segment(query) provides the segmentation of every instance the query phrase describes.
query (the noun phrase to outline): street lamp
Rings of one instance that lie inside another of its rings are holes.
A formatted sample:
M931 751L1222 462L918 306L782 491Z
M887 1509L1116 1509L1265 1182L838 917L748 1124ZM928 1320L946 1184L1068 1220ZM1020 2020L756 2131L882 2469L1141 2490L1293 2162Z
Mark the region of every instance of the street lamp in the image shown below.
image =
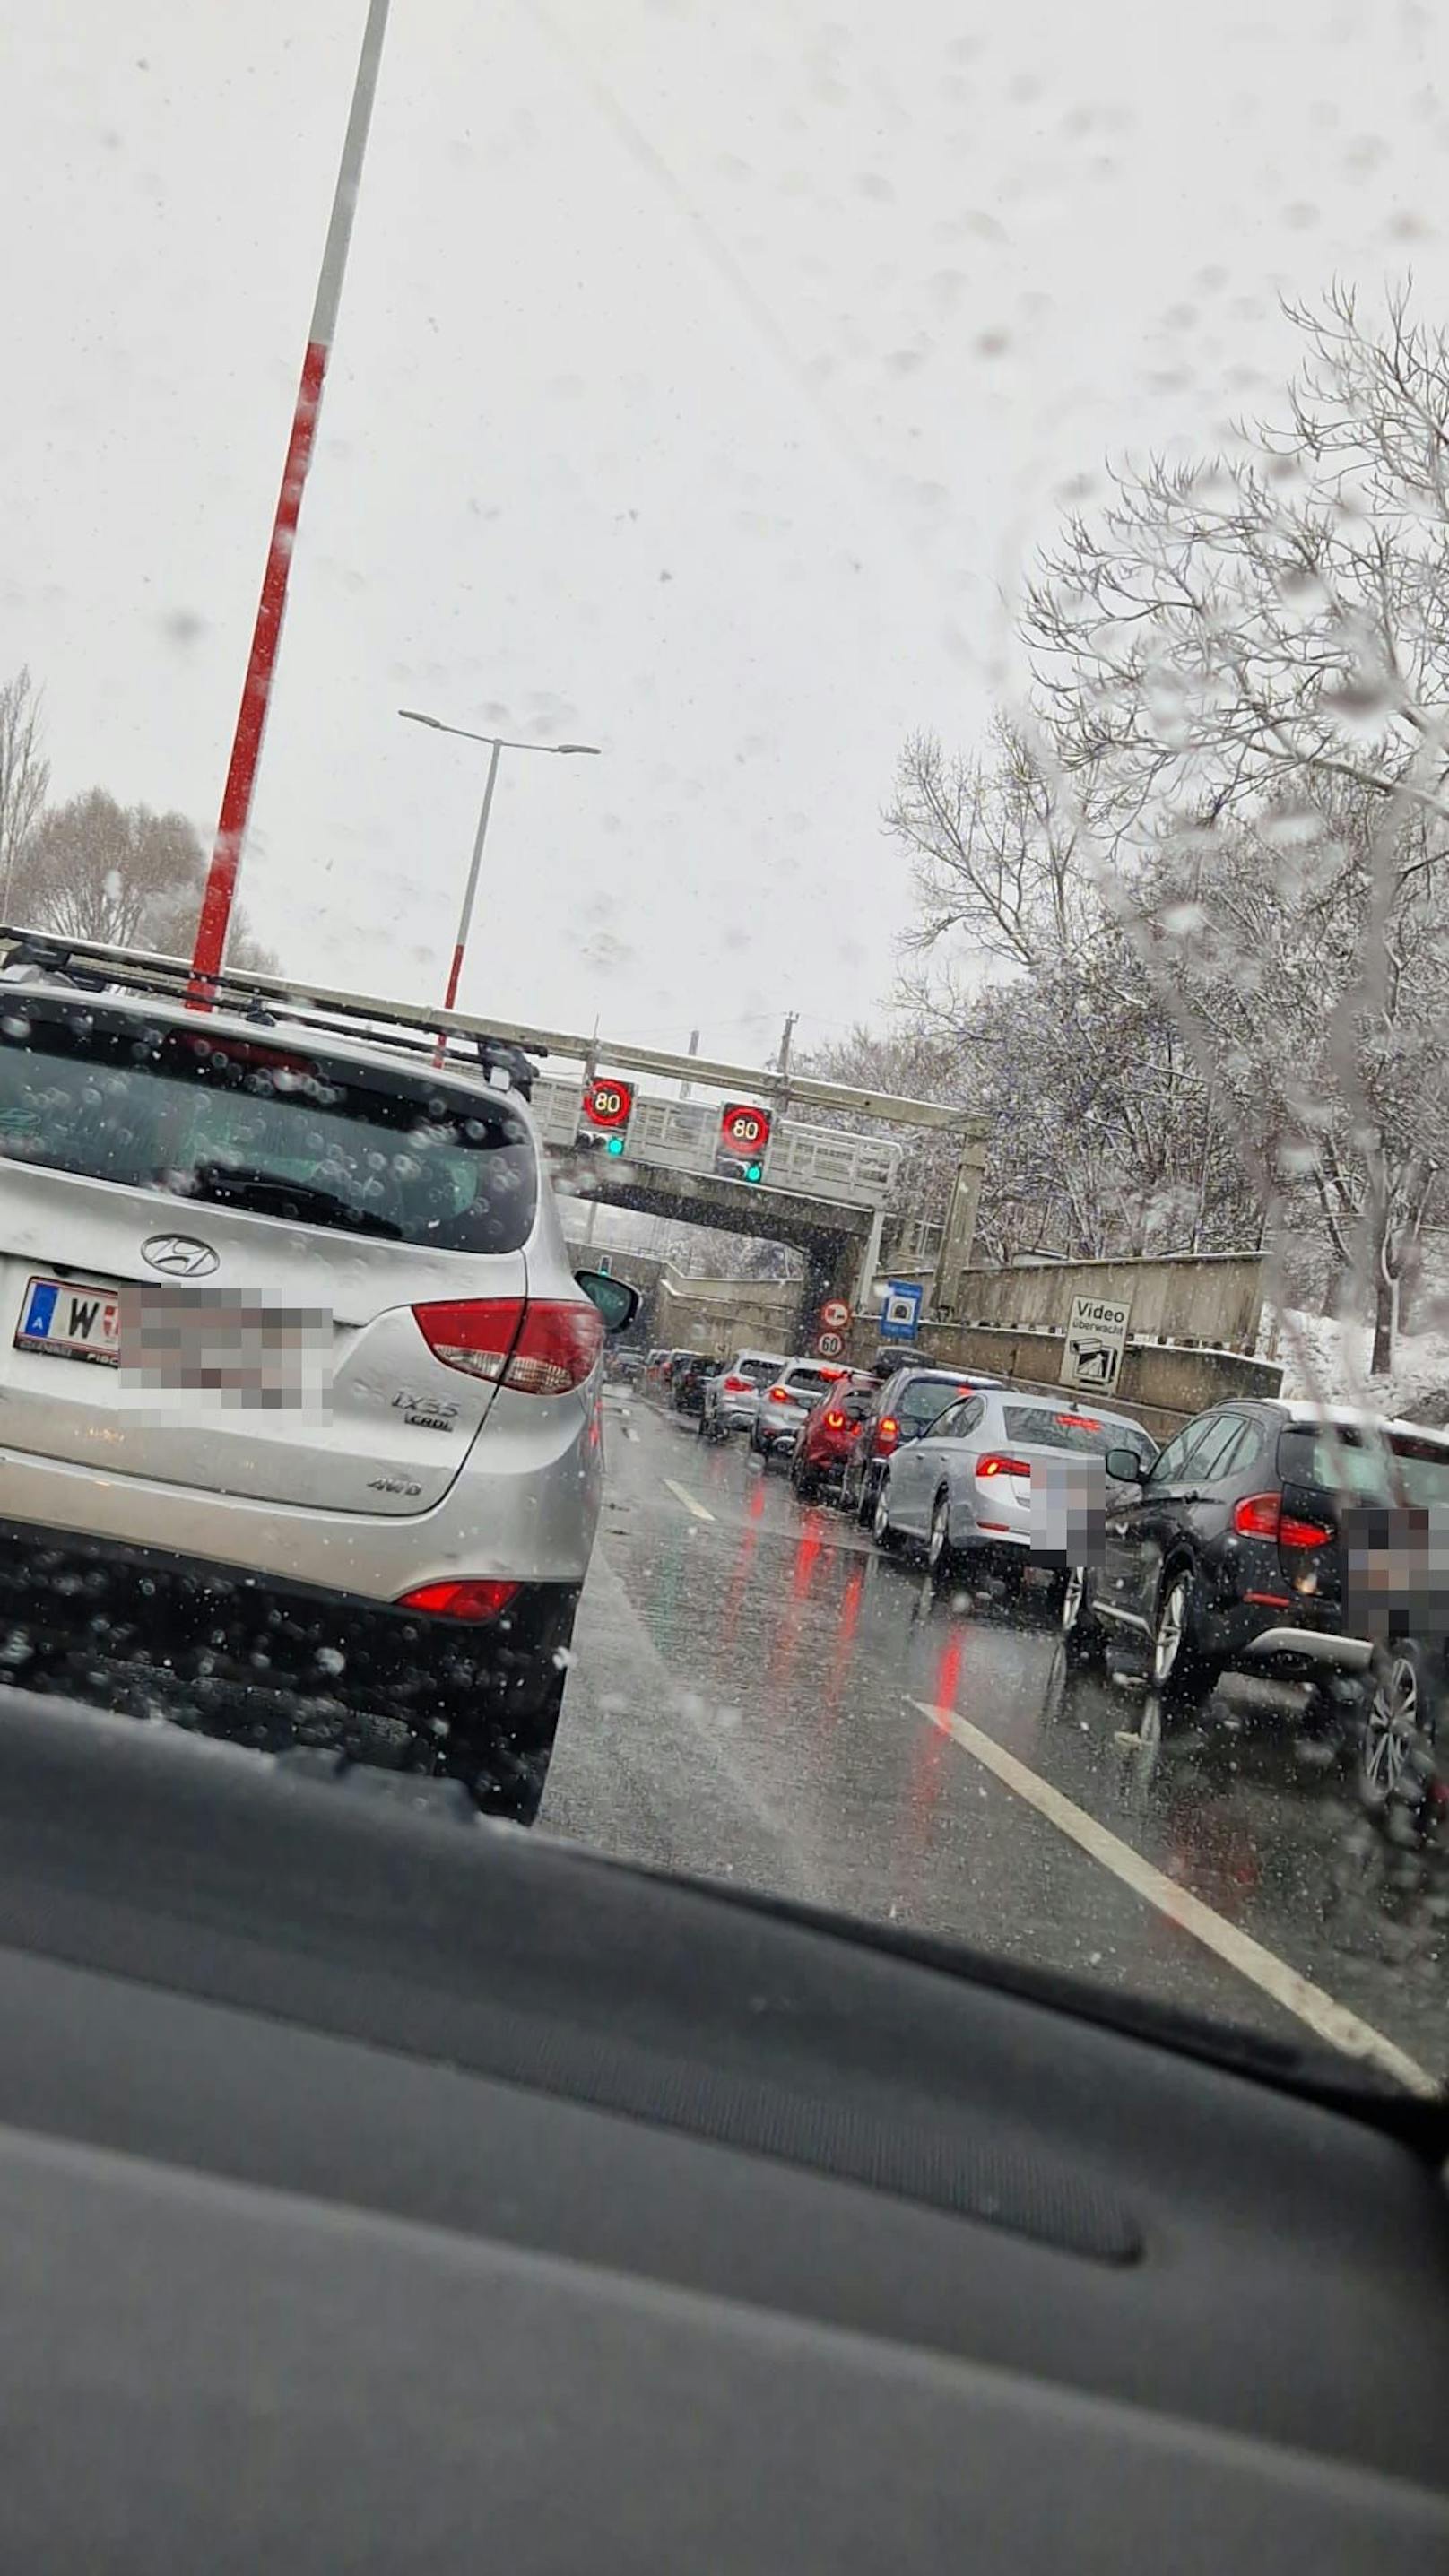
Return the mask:
M490 745L490 758L480 813L474 841L443 1008L454 1008L469 931L501 754L503 750L538 752L560 756L599 755L599 747L582 743L549 744L498 737L449 724L421 711L401 708L399 715L435 730Z

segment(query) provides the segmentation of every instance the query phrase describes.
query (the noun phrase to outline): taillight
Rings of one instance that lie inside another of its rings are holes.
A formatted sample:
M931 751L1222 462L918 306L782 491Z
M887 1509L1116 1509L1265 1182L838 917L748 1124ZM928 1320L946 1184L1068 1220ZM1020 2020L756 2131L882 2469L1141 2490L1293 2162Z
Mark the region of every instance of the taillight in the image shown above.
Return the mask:
M978 1460L975 1472L978 1479L988 1479L1003 1475L1030 1479L1031 1472L1030 1463L1004 1454L991 1453Z
M788 1389L780 1385L770 1388L768 1401L778 1403L787 1403L792 1400Z
M824 1427L837 1431L845 1427L847 1418L843 1413L836 1411L829 1411L824 1416Z
M411 1310L431 1351L444 1365L525 1394L558 1394L580 1384L591 1374L603 1347L603 1320L590 1302L507 1299L433 1302Z
M516 1580L475 1578L471 1579L447 1579L420 1586L399 1598L397 1608L459 1620L480 1622L495 1618L514 1599L521 1587Z
M1334 1532L1325 1525L1283 1512L1281 1493L1271 1492L1244 1498L1233 1509L1233 1528L1238 1534L1273 1540L1282 1548L1307 1548L1330 1544Z
M875 1449L879 1453L894 1447L899 1440L899 1423L894 1417L882 1417L877 1425L875 1437Z
M750 1391L751 1382L747 1379L733 1375L726 1375L722 1382L722 1392L741 1393Z

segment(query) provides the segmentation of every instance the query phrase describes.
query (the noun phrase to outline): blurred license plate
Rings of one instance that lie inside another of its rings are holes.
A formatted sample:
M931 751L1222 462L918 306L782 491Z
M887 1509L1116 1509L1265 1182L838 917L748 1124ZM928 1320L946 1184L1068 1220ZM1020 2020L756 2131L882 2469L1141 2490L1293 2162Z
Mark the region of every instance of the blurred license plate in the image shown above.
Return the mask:
M116 1290L34 1276L27 1283L15 1345L61 1357L113 1366L118 1366L120 1309Z

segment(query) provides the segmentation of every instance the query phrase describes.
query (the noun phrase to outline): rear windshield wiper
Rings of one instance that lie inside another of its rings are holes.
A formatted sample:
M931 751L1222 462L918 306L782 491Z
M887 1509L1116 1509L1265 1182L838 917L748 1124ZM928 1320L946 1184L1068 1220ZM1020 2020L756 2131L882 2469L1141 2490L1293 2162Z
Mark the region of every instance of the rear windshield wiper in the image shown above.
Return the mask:
M252 1167L211 1162L196 1165L187 1176L191 1193L210 1202L401 1241L403 1229L395 1222L316 1185L288 1180Z

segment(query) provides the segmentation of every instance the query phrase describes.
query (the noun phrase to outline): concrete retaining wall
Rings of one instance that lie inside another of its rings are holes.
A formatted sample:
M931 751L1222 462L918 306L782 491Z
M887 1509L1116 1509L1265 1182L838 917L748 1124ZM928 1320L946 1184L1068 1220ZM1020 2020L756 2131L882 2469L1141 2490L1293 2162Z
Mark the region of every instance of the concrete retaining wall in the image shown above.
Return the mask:
M1041 1331L1064 1330L1075 1296L1130 1305L1130 1337L1250 1353L1256 1345L1263 1301L1263 1260L1257 1254L1228 1254L1135 1261L1078 1262L963 1271L952 1307L953 1323Z
M1277 1395L1283 1374L1279 1368L1230 1353L1128 1343L1117 1395L1100 1401L1135 1416L1162 1442L1191 1417L1232 1396ZM934 1324L923 1326L916 1344L899 1346L903 1365L914 1356L929 1365L975 1367L1047 1392L1059 1393L1063 1338L1061 1334ZM869 1362L877 1346L870 1334L855 1333L851 1356L860 1365ZM1073 1392L1070 1402L1089 1407L1093 1399Z

